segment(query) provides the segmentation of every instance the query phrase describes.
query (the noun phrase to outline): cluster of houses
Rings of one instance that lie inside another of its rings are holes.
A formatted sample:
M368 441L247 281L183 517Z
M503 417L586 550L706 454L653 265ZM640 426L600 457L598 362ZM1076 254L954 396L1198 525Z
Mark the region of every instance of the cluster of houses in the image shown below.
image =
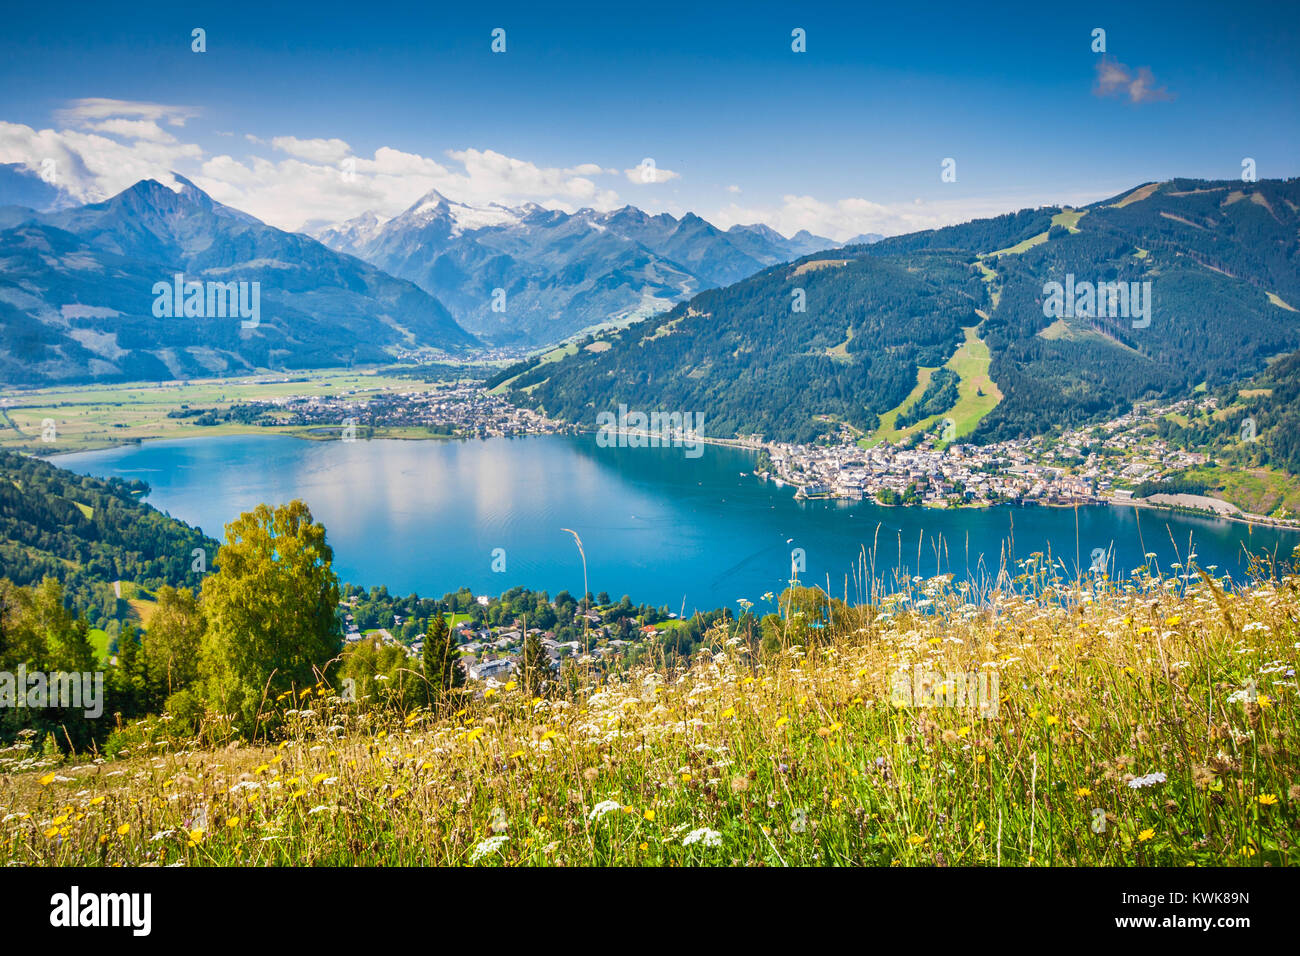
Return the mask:
M468 678L477 681L505 681L519 669L525 638L536 635L553 668L558 668L562 659L572 656L578 663L599 662L621 654L637 642L618 639L595 611L588 611L576 620L586 619L588 628L586 643L590 650L584 652L583 641L557 641L553 632L535 628L523 629L517 621L512 627L475 627L467 623L458 624L451 629L457 640L461 664ZM403 644L386 627L361 632L351 612L344 612L345 643L373 640L386 644L403 647L410 658L421 659L425 635L419 633L410 644ZM654 626L646 626L633 630L638 639L657 633ZM398 614L394 620L394 627L402 626L403 618ZM487 603L487 597L479 597L481 603Z
M513 406L502 398L483 389L480 383L448 383L426 386L408 391L397 391L383 387L349 390L336 396L296 395L248 402L250 408L261 411L260 421L270 426L322 426L340 428L349 424L374 427L418 427L447 431L466 438L555 433L570 430L567 426L549 419L532 409Z
M1050 439L1041 436L981 445L955 443L944 446L929 435L911 449L885 442L866 450L849 441L834 445L798 445L771 443L765 446L773 465L773 473L763 472L760 476L798 486L798 497L901 499L911 491L911 501L936 507L1003 502L1054 504L1085 503L1132 498L1132 486L1207 461L1206 455L1175 448L1157 437L1148 426L1165 414L1181 410L1186 403L1160 408L1137 409L1103 424L1067 431Z

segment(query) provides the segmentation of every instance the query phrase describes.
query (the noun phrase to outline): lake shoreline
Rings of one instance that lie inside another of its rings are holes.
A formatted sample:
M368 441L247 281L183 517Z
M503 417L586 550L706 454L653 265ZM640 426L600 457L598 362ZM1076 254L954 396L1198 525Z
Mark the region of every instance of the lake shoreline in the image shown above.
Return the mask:
M1071 502L1054 501L982 502L939 507L921 502L915 504L882 502L876 499L855 499L833 495L800 495L801 485L788 479L749 472L747 477L795 489L797 501L842 501L850 503L866 503L882 508L936 512L985 511L999 506L1040 507L1052 509L1105 506L1118 508L1131 507L1209 519L1220 519L1252 526L1258 525L1281 531L1300 532L1300 523L1242 512L1228 512L1197 508L1178 504L1109 497ZM171 436L143 436L97 447L33 456L57 466L59 457L155 444L211 438L267 435L294 438L313 443L344 441L341 437L320 434L321 426L249 426L215 433L202 433ZM484 439L468 436L427 434L417 427L392 426L383 429L383 433L367 436L364 441L381 440L451 442L470 442ZM767 450L765 444L742 439L727 439L693 435L689 441L755 453ZM574 428L573 435L597 435L598 429ZM555 433L538 432L506 437L526 438L544 437ZM635 434L643 439L650 436L640 433L618 432L622 435Z
M1194 538L1201 565L1216 564L1240 579L1248 566L1247 554L1290 553L1295 542L1284 530L1205 520L1203 516L1169 514L1140 529L1132 511L1091 505L1075 508L886 508L874 502L794 500L792 488L753 480L750 452L721 448L699 458L686 458L680 448L600 448L590 434L526 436L527 441L290 441L292 435L259 433L200 441L178 438L55 459L55 464L80 474L147 482L149 504L216 537L231 520L259 504L304 500L327 530L341 579L381 583L395 593L441 594L463 586L482 594L499 594L509 582L536 590L626 593L659 607L711 610L785 587L797 562L801 581L855 579L863 550L875 547L873 527L883 521L874 572L885 576L952 573L965 580L1033 553L1112 552L1116 569L1140 568L1151 550L1162 567L1182 559L1162 527L1169 523L1174 541ZM564 528L576 529L585 551L587 581L582 557ZM896 549L895 536L911 543Z

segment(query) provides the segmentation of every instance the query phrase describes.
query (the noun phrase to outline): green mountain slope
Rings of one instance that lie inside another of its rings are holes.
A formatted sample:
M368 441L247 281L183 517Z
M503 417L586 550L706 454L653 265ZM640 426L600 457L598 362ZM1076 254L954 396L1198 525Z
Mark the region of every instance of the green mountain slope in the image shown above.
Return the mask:
M540 364L512 381L516 396L535 385L530 397L549 412L575 421L594 423L597 412L616 409L620 402L635 408L680 409L704 413L702 433L715 436L755 433L777 439L806 440L834 426L816 416L841 420L863 431L875 428L878 414L898 404L916 384L916 367L942 365L964 339L963 327L980 323L975 310L987 305L987 290L962 257L943 252L921 252L896 257L813 260L770 268L732 287L706 292L658 317L613 336L606 351L581 350L560 362Z
M152 589L164 585L197 587L203 575L193 570L196 549L203 549L205 567L211 571L219 542L141 502L149 487L141 481L103 480L77 475L41 460L0 450L0 576L20 585L35 584L48 575L63 581L66 596L81 608L104 604L112 582L120 580Z
M1037 209L823 253L770 269L726 288L703 293L674 309L607 338L609 348L580 350L561 361L513 370L508 386L516 399L578 423L594 424L596 413L618 407L702 412L704 435L758 434L777 440L806 440L835 429L837 420L869 432L917 386L919 369L944 366L964 342L962 327L974 327L991 351L991 382L1004 395L975 426L974 440L997 440L1118 414L1137 398L1183 395L1203 382L1213 387L1257 373L1271 357L1300 348L1300 259L1300 181L1254 183L1176 180L1142 187L1082 210ZM1070 275L1077 282L1150 282L1151 321L1093 315L1060 318L1044 314L1045 282L1066 282ZM807 311L791 309L802 288Z

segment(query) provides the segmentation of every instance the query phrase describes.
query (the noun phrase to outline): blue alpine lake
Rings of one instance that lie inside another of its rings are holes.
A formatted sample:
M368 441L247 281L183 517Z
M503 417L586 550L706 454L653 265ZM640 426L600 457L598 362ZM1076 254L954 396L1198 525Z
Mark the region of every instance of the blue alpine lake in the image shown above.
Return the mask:
M862 569L893 581L896 574L985 576L1041 551L1072 577L1101 548L1119 577L1154 552L1161 571L1194 553L1198 564L1241 577L1249 553L1288 556L1300 537L1290 531L1155 509L1100 505L1069 508L1010 506L979 509L886 508L870 502L795 500L792 488L753 477L753 453L710 444L694 459L681 448L599 448L593 435L459 440L312 441L277 435L247 435L152 442L54 457L51 462L82 474L143 480L151 486L148 502L222 540L224 524L260 503L278 504L300 497L326 527L340 579L365 586L384 584L393 593L438 596L466 585L476 593L497 594L513 586L582 593L583 563L569 528L583 540L589 590L687 612L759 600L764 591L779 593L790 577L793 551L802 548L803 580L855 598Z

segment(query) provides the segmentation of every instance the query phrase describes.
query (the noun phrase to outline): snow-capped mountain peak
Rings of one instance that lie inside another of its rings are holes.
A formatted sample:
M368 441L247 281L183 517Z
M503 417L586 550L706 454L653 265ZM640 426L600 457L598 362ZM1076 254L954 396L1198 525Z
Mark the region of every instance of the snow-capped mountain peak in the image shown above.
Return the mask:
M355 255L399 277L409 279L440 299L460 321L495 341L537 344L559 340L583 328L639 317L672 304L704 288L729 284L767 267L837 244L804 234L795 242L766 227L735 227L725 233L696 215L650 214L632 205L605 211L585 207L571 213L530 202L514 207L495 202L457 201L433 189L385 224L364 216L314 234L329 247ZM506 310L492 309L494 289L510 290Z
M444 220L449 223L451 236L458 236L466 232L484 228L516 225L525 214L525 210L514 209L495 202L479 205L452 200L435 190L431 190L396 219L406 224L422 224L438 220Z

